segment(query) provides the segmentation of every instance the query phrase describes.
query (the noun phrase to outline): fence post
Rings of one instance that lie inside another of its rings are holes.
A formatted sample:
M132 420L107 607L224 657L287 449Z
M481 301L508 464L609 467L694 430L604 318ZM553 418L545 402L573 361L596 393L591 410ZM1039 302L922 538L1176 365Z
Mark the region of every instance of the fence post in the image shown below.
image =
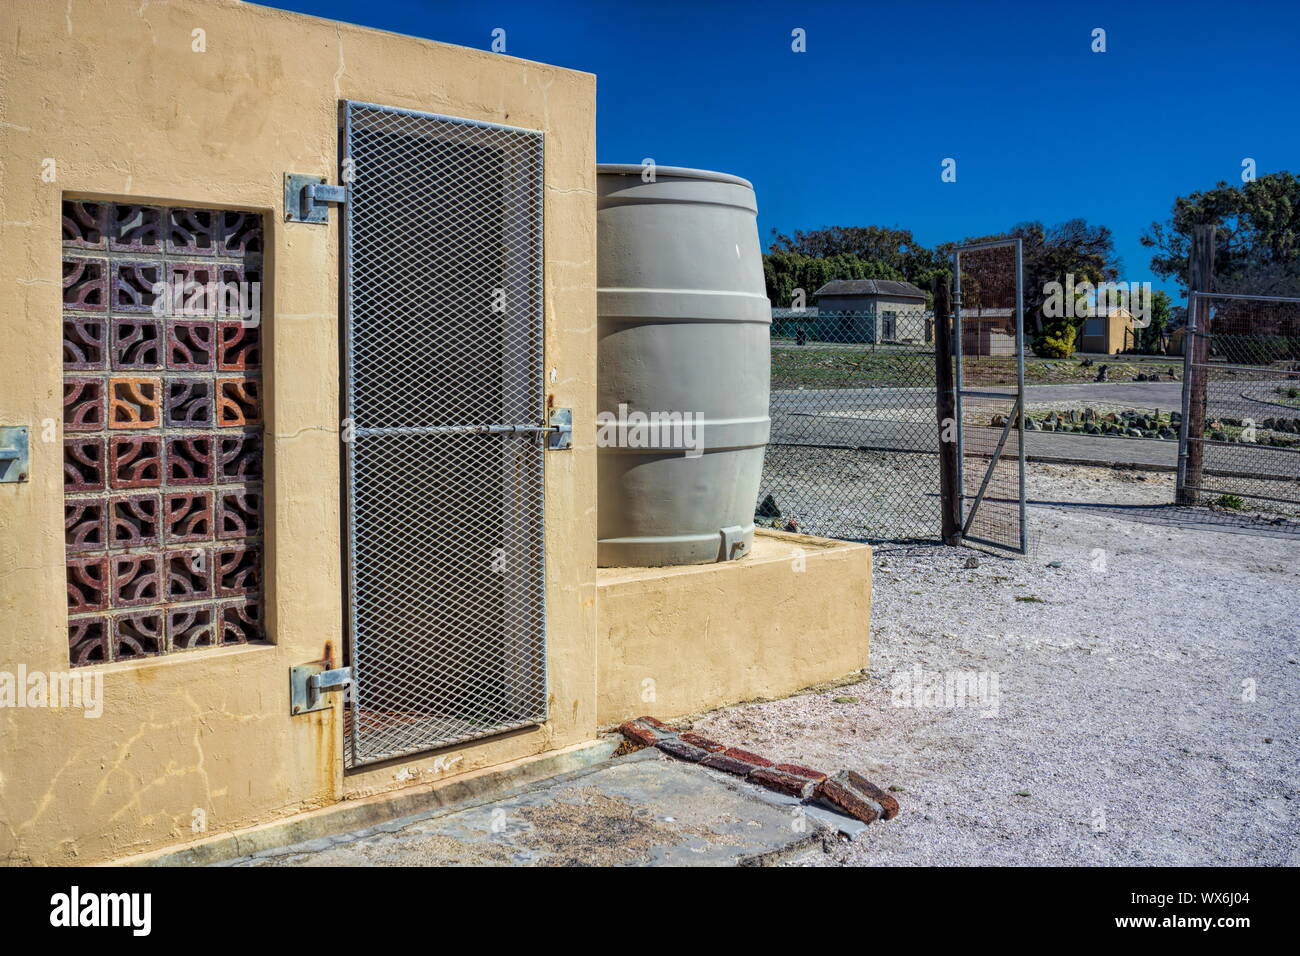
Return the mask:
M933 280L935 361L936 365L936 415L938 427L939 446L938 450L941 505L941 537L946 545L960 545L960 526L959 448L956 439L956 394L953 363L953 331L951 295L949 279L945 276L936 276ZM945 440L945 434L950 435L950 440Z
M1202 487L1204 446L1204 431L1207 401L1209 313L1209 300L1192 294L1213 292L1215 244L1215 226L1198 224L1194 229L1189 265L1189 296L1187 324L1184 340L1184 367L1183 416L1177 479L1177 502L1182 505L1192 505L1198 501L1198 488Z

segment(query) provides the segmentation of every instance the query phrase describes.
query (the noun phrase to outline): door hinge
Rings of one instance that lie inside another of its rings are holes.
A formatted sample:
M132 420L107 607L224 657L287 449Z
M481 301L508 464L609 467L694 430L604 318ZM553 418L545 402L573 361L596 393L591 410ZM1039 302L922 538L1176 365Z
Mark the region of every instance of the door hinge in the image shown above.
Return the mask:
M352 683L352 669L348 667L329 669L329 661L320 661L290 668L291 702L291 713L295 715L328 709L330 705L324 697L326 693L344 690Z
M286 221L322 224L328 222L329 204L346 204L347 191L345 186L327 184L322 176L285 173L284 212Z
M24 426L0 426L0 483L16 483L28 481L30 469L28 428Z

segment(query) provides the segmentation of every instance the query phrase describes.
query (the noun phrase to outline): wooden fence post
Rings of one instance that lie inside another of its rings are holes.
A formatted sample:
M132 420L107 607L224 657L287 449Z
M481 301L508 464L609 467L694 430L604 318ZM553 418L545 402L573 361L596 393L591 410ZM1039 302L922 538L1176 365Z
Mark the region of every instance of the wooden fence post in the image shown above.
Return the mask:
M1183 505L1196 504L1203 478L1204 442L1208 371L1206 367L1209 355L1208 342L1210 319L1209 300L1191 297L1190 292L1213 292L1215 244L1215 226L1198 224L1194 228L1189 267L1189 298L1187 330L1184 335L1185 366L1183 439L1180 457L1177 485L1177 502Z

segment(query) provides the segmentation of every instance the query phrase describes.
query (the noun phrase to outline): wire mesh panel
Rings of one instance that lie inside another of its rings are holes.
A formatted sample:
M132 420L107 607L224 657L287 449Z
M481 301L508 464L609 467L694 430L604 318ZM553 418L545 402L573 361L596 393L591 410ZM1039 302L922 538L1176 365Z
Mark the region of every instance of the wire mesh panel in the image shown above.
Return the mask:
M1300 299L1198 292L1189 314L1190 324L1185 347L1186 368L1179 470L1179 492L1181 501L1214 506L1232 518L1251 517L1300 531L1300 389Z
M546 717L543 527L542 133L351 102L344 106L345 254L346 477L350 654L354 678L347 713L347 763L353 767L542 722Z
M772 338L771 434L765 458L757 522L823 536L859 540L935 539L939 535L938 434L935 413L935 365L932 316L921 306L876 305L859 311L774 310Z
M1028 539L1025 510L1025 426L1023 304L1020 239L960 247L954 254L954 273L956 277L955 340L962 534L964 540L1026 554ZM972 360L999 363L1014 384L999 386L968 381Z

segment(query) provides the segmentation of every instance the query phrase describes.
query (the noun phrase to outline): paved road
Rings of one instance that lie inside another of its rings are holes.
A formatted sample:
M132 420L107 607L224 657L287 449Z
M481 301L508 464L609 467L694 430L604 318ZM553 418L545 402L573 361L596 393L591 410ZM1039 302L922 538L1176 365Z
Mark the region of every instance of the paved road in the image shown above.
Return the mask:
M933 421L921 417L908 421L881 417L873 419L850 417L853 413L817 414L806 412L773 415L772 443L840 446L920 452L936 452L938 447L937 427ZM1094 461L1100 464L1125 463L1173 467L1177 461L1177 441L1113 438L1042 432L1026 432L1026 455L1031 458ZM968 449L995 447L1001 429L968 426L964 431Z
M935 452L939 444L933 409L932 388L871 388L775 390L771 395L772 442ZM1174 467L1177 461L1177 442L1164 440L1116 438L1044 432L1027 432L1026 451L1030 458L1072 460ZM1082 404L1088 402L1145 410L1177 410L1181 404L1181 382L1105 383L1028 386L1025 393L1031 406L1038 403ZM1258 413L1265 406L1243 403L1236 385L1219 395L1211 395L1209 416L1243 417ZM997 433L992 429L967 427L968 446L996 444ZM981 415L1008 411L994 399L980 402ZM1290 474L1297 465L1287 458L1269 473ZM981 390L1011 396L1013 389L1002 387Z
M1097 402L1133 408L1159 409L1175 409L1181 406L1181 382L1157 382L1153 383L1099 383L1026 386L1026 396L1029 403L1068 403ZM842 406L852 408L889 407L911 403L928 407L934 392L932 387L904 388L881 388L833 389L777 389L772 392L772 402L784 408L794 409L805 406ZM1015 393L1012 387L990 386L979 390L1009 395Z
M1182 408L1182 382L1096 383L1025 386L1028 404L1068 404L1097 403L1126 408L1172 410ZM792 410L804 407L878 408L912 404L929 407L934 391L932 386L910 388L894 387L838 389L776 389L771 392L773 405ZM1279 380L1246 382L1218 381L1210 383L1209 398L1211 414L1242 415L1245 405L1253 406L1252 412L1261 416L1283 414L1288 411L1300 416L1300 408L1274 401L1273 387L1296 383ZM1011 395L1015 389L1007 386L986 386L978 391ZM1254 401L1248 400L1242 393L1252 396Z

